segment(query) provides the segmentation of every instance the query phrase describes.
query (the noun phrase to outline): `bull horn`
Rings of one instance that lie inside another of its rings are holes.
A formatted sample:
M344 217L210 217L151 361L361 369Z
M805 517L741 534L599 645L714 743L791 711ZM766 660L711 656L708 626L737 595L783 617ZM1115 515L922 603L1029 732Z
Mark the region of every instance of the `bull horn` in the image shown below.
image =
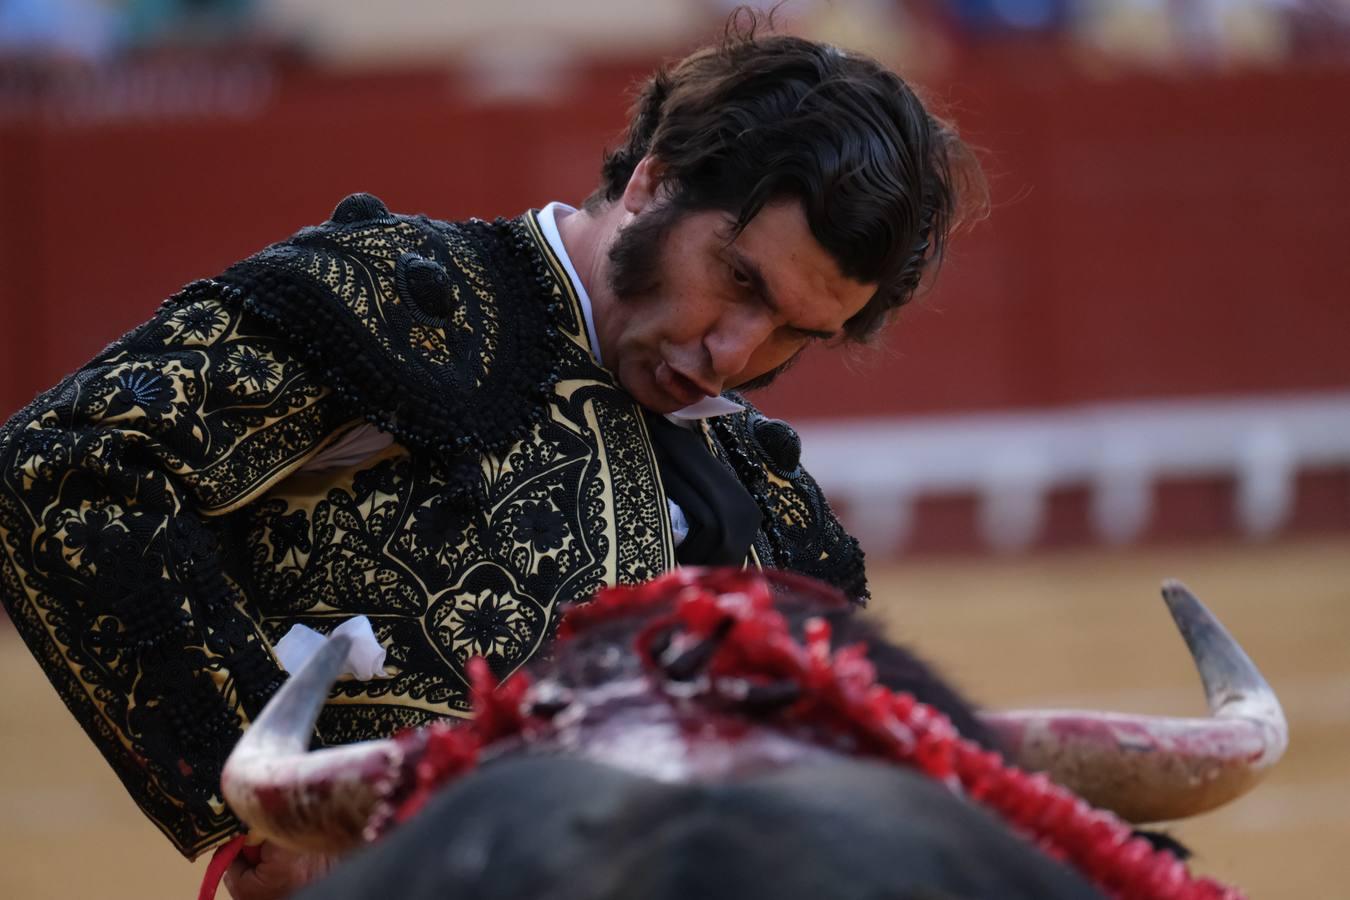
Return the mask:
M345 635L330 638L296 675L286 682L243 735L228 758L221 777L222 793L235 814L250 827L250 832L296 850L333 853L357 845L382 790L402 763L403 749L393 740L378 740L307 752L318 715L334 682L343 668L351 642Z
M1095 806L1111 810L1127 821L1138 823L1180 819L1216 808L1246 793L1278 762L1288 745L1288 728L1278 699L1251 660L1218 620L1181 583L1169 580L1163 584L1162 595L1193 657L1205 689L1211 718L1178 718L1067 710L1027 710L984 714L983 720L995 731L1016 766L1045 773Z

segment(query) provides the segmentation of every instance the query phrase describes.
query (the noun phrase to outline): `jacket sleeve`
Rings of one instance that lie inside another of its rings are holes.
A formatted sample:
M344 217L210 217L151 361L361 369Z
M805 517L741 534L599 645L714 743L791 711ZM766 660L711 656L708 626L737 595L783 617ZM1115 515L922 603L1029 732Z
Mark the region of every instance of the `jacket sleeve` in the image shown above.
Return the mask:
M285 344L241 311L229 292L210 282L197 282L166 303L151 321L124 337L0 428L0 593L16 627L58 691L144 812L189 859L227 837L239 827L218 794L220 767L239 734L284 677L258 626L258 610L242 590L226 514L250 501L317 452L349 417Z

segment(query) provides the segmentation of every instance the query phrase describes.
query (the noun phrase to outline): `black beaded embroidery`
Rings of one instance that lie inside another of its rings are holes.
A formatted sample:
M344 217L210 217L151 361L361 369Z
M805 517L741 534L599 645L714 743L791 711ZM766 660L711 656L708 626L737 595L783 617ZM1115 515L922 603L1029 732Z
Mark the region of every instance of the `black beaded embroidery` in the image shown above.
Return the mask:
M746 407L744 411L707 420L714 448L732 468L764 512L763 525L754 547L763 566L797 571L835 585L856 601L865 602L869 598L863 552L857 541L840 524L813 478L798 463L801 442L786 423L766 418L741 396L728 395Z
M448 490L463 504L478 502L475 467L481 453L500 451L522 437L546 414L545 402L559 376L561 299L557 298L552 277L521 220L439 222L422 217L394 216L305 229L228 270L220 279L248 311L265 319L306 355L328 385L357 412L413 450L431 450L454 472ZM425 302L433 294L443 294L449 301ZM445 279L432 290L428 282Z
M239 827L218 796L219 771L244 722L259 711L283 677L238 586L240 572L220 541L221 518L203 514L265 489L348 417L276 338L243 329L240 312L221 302L219 287L198 281L164 304L152 320L109 347L91 363L18 413L0 432L0 590L11 619L64 700L147 815L190 857Z
M462 661L478 651L503 675L537 652L553 631L561 604L584 599L605 583L647 579L675 563L652 450L638 408L588 356L581 323L528 220L450 224L393 215L369 196L343 201L330 222L262 252L216 280L196 282L165 303L156 315L0 428L0 593L18 630L63 698L147 815L190 857L219 842L239 827L217 794L220 765L238 734L283 679L269 648L295 621L328 628L333 616L370 612L396 677L336 687L344 702L326 708L318 726L324 742L353 741L469 710ZM794 436L750 412L713 421L714 449L733 466L767 514L757 548L762 562L816 575L865 597L861 552L835 521L816 486L791 460ZM403 448L327 477L282 480L360 416L393 433Z

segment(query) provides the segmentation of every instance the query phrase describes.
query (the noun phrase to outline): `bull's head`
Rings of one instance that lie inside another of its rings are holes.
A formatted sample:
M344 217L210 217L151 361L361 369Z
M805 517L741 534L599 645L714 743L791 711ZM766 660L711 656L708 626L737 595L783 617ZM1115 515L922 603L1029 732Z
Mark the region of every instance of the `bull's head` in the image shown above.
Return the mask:
M1047 772L1062 788L1004 765L997 755L956 734L944 713L876 684L876 671L862 647L831 648L830 628L819 615L840 615L844 600L818 584L783 574L682 570L639 588L610 589L564 618L554 659L536 670L536 681L517 675L495 692L485 663L474 664L476 719L456 726L436 726L390 739L306 753L314 722L347 651L335 640L285 686L241 740L226 767L222 786L233 809L256 832L296 848L331 851L367 840L417 807L434 786L471 770L479 758L524 751L580 757L668 781L718 780L846 755L877 757L911 765L972 796L1096 878L1132 884L1209 885L1187 881L1178 862L1152 859L1113 817L1094 812L1069 790L1134 822L1173 819L1210 809L1246 792L1281 756L1288 734L1278 701L1247 656L1197 599L1177 583L1167 583L1162 593L1200 669L1212 718L1181 719L1070 711L994 713L982 717L1017 767ZM792 635L792 617L804 622L804 640ZM1175 896L1224 896L1216 890Z

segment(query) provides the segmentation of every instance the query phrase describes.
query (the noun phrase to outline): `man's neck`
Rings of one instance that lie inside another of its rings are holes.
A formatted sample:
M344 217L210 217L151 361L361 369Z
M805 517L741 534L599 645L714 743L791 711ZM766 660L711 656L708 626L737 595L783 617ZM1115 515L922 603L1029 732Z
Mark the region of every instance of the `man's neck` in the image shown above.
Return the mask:
M604 251L618 226L623 213L618 204L613 204L594 212L583 208L571 213L557 212L554 217L560 237L579 279L591 300L593 314L599 318L609 306L609 294L605 271L606 259Z

